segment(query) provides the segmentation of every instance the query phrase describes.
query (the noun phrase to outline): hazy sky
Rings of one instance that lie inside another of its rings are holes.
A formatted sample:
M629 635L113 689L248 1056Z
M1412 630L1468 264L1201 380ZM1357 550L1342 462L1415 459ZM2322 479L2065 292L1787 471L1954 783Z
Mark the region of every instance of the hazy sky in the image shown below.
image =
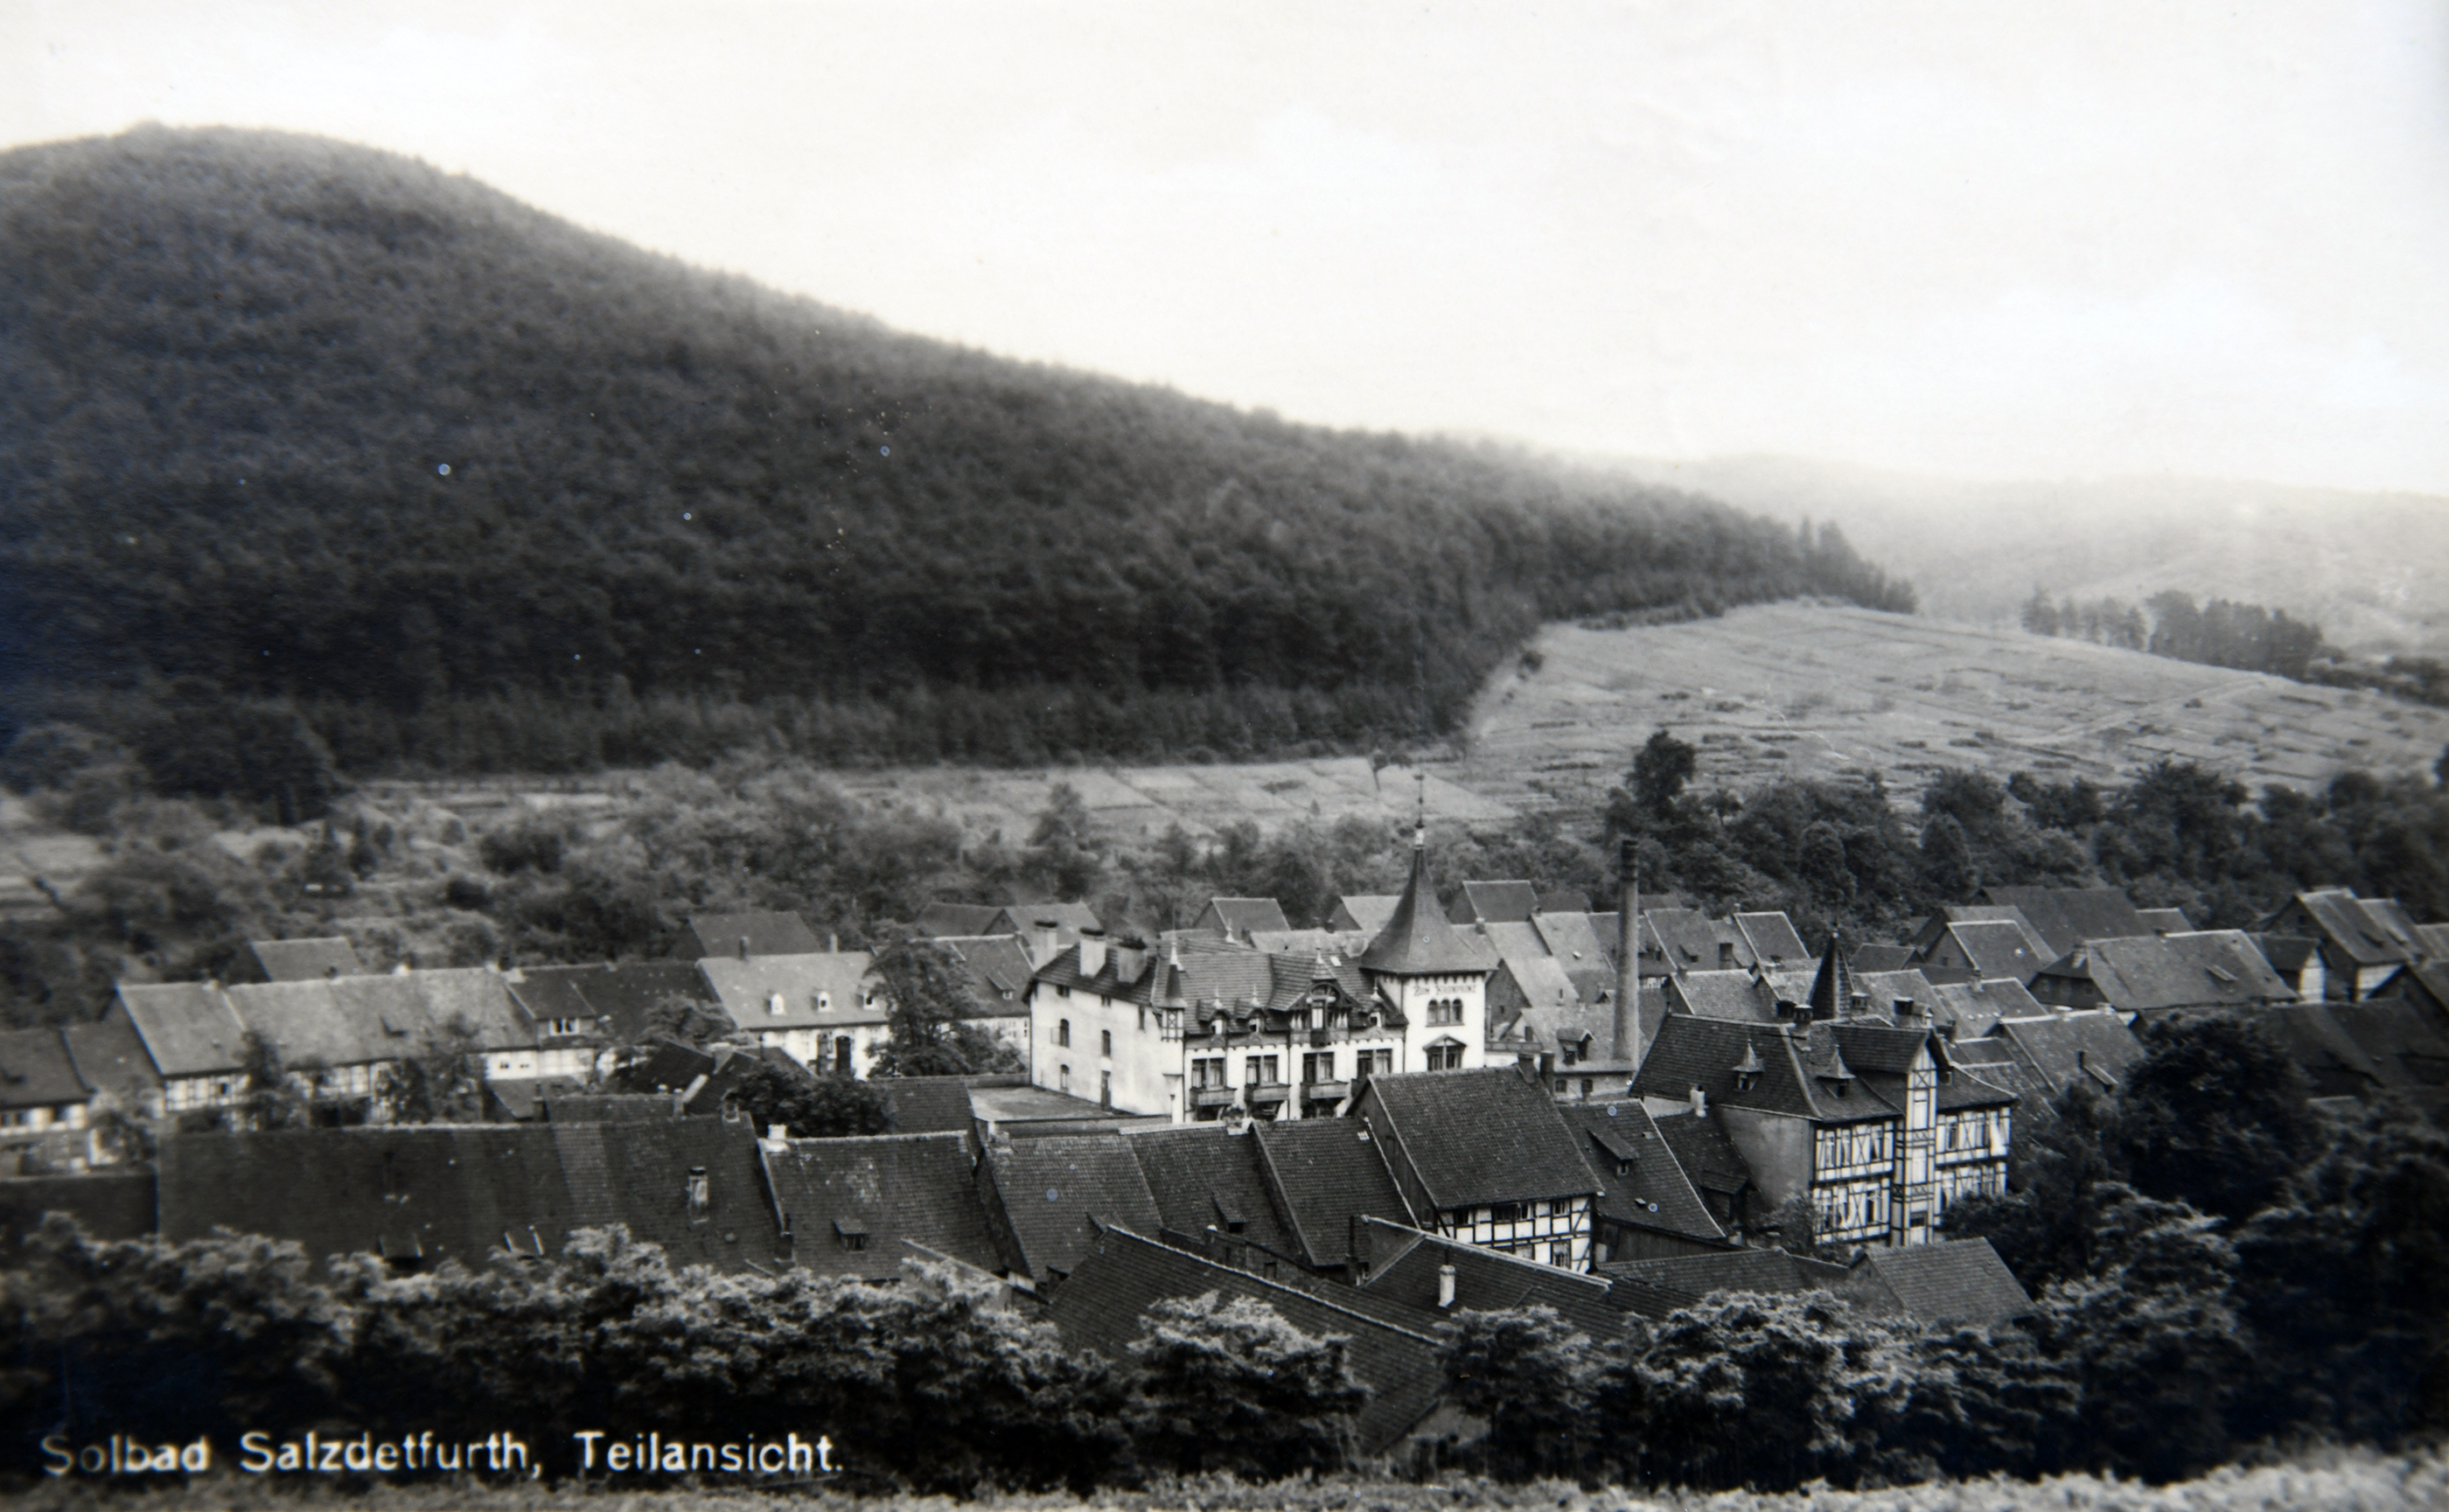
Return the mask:
M329 134L415 155L598 229L927 333L1336 424L1499 433L1563 448L1669 457L1770 451L1994 478L2172 472L2449 492L2449 6L2429 3L2183 4L1409 5L754 4L279 5L0 2L0 144L117 130L140 121L257 124Z

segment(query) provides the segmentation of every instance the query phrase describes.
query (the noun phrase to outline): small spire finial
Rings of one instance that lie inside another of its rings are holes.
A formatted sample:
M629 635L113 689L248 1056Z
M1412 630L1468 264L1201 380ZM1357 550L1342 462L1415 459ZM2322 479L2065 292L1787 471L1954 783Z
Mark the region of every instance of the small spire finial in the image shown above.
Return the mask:
M1426 802L1425 794L1426 774L1416 772L1417 804L1415 849L1425 849Z

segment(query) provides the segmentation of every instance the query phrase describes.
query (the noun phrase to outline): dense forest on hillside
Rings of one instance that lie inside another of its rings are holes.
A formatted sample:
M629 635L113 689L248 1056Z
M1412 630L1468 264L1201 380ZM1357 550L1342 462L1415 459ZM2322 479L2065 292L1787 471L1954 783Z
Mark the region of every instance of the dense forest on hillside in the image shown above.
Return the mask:
M640 252L403 158L305 137L155 128L0 155L0 681L24 718L67 716L124 740L169 701L207 713L265 702L300 711L346 769L557 767L685 757L756 739L821 758L1038 759L1060 754L1244 753L1402 739L1451 727L1487 674L1542 620L1607 613L1686 615L1807 592L1909 609L1910 591L1860 562L1840 538L1491 448L1307 428L1150 388L984 355Z

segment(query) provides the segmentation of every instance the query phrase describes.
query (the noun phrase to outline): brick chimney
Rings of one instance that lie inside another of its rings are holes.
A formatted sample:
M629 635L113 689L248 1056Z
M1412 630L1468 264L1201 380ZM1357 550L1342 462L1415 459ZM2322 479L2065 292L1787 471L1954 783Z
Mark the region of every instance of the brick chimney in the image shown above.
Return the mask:
M1627 836L1620 840L1619 939L1617 945L1617 978L1612 1027L1613 1054L1619 1062L1637 1069L1644 1052L1639 1041L1638 990L1638 916L1639 905L1638 858L1634 841Z
M1079 967L1082 977L1093 977L1099 974L1106 967L1108 947L1104 930L1096 928L1084 928L1081 932Z

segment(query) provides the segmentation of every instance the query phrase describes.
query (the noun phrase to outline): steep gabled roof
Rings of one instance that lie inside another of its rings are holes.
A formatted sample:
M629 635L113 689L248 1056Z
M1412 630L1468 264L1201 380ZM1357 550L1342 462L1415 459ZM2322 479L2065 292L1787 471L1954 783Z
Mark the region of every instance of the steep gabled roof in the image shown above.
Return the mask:
M779 1147L760 1146L768 1189L789 1235L793 1264L819 1274L890 1279L898 1275L902 1261L917 1256L911 1244L991 1272L1003 1265L992 1236L967 1135L952 1133L785 1140Z
M2022 927L2008 921L1986 922L1959 922L1949 925L1947 931L1979 978L2011 980L2020 984L2027 982L2051 961L2035 948Z
M2412 925L2392 899L2359 899L2351 890L2335 887L2298 893L2289 909L2282 910L2279 919L2308 921L2320 933L2325 946L2342 958L2341 964L2358 968L2407 963L2422 951Z
M1731 968L1689 971L1668 979L1662 989L1692 1014L1710 1018L1766 1024L1777 1022L1776 992L1747 970Z
M1256 1139L1245 1129L1237 1133L1219 1122L1129 1134L1125 1144L1139 1162L1167 1232L1194 1240L1211 1226L1270 1252L1300 1260L1305 1258L1298 1238L1280 1218L1263 1173Z
M1409 880L1391 917L1358 963L1367 972L1398 976L1456 975L1490 972L1497 963L1494 952L1481 942L1456 929L1440 912L1429 879L1424 841L1416 838Z
M2024 985L2007 979L1963 983L1931 983L1929 999L1920 1001L1936 1025L1951 1028L1959 1041L1985 1035L2003 1018L2034 1016L2048 1011Z
M2046 949L2062 956L2089 941L2147 936L2153 932L2122 888L1991 887L1981 894L1992 905L2015 908L2039 935Z
M941 1133L974 1134L975 1115L967 1080L957 1076L881 1078L870 1083L885 1094L889 1133L908 1135Z
M717 1000L693 961L623 962L587 970L579 985L586 1001L605 1022L607 1033L617 1043L633 1043L645 1039L653 1027L656 1012L670 1004L684 1002L718 1009Z
M1850 1001L1857 989L1852 969L1842 954L1840 938L1833 933L1823 952L1805 1000L1813 1017L1825 1020L1850 1012Z
M92 1090L79 1074L65 1039L56 1026L0 1031L0 1108L19 1109L82 1103L87 1100Z
M1400 1185L1417 1178L1433 1210L1445 1211L1496 1203L1591 1195L1599 1189L1546 1088L1512 1066L1460 1071L1395 1074L1371 1078L1355 1101L1353 1117L1366 1122L1380 1140L1390 1141L1387 1157Z
M1560 1103L1560 1115L1578 1132L1583 1158L1604 1189L1596 1209L1602 1218L1711 1241L1724 1240L1724 1232L1709 1215L1695 1187L1652 1118L1638 1101ZM1619 1173L1618 1165L1628 1163L1630 1170Z
M242 1023L268 1043L283 1066L293 1069L315 1062L333 1068L397 1062L419 1048L413 1039L389 1034L371 1017L342 1008L329 978L237 985L226 989L227 999Z
M1578 1005L1582 995L1561 962L1552 954L1533 924L1490 922L1480 927L1489 945L1512 974L1515 985L1529 1004L1545 1007Z
M1548 949L1571 973L1596 971L1613 976L1616 940L1612 934L1601 937L1593 922L1593 916L1586 911L1560 911L1535 913L1532 922Z
M2366 1097L2383 1087L2383 1070L2344 1030L2320 1002L2273 1008L2255 1018L2304 1072L2316 1097Z
M1785 913L1782 911L1735 913L1732 920L1753 960L1764 966L1784 965L1795 967L1811 959L1811 953Z
M731 958L820 953L825 949L824 943L797 912L756 910L693 915L687 921L677 954L697 960L719 955Z
M430 1022L439 1029L462 1023L475 1033L477 1045L486 1050L531 1048L537 1043L533 1024L511 996L503 974L487 967L419 970L410 975L425 1001Z
M869 1001L873 955L866 950L759 955L745 961L714 955L699 960L698 967L723 1010L742 1029L751 1032L809 1028L820 1030L886 1023L885 1008Z
M1719 969L1723 960L1727 966L1739 965L1719 949L1721 937L1717 924L1698 909L1645 906L1641 912L1643 953L1658 948L1668 970L1676 971Z
M1089 1249L1052 1298L1050 1313L1068 1349L1093 1351L1118 1362L1143 1331L1142 1318L1154 1302L1215 1293L1225 1301L1247 1298L1266 1305L1305 1334L1346 1338L1350 1368L1371 1389L1368 1401L1357 1415L1357 1448L1371 1458L1390 1451L1434 1409L1445 1388L1435 1339L1425 1331L1402 1328L1336 1300L1334 1292L1306 1292L1225 1267L1132 1233L1109 1229Z
M2096 940L2046 969L2043 977L2089 979L2107 1005L2124 1012L2147 1012L2187 1007L2253 1006L2295 1001L2297 994L2279 977L2262 952L2239 930L2219 930L2175 935Z
M2401 998L2325 1005L2331 1018L2376 1064L2384 1085L2409 1090L2449 1086L2449 1033L2418 1004Z
M513 969L505 976L506 986L530 1019L542 1026L564 1021L577 1020L590 1033L602 1016L584 991L584 980L605 974L608 968L605 964L580 966L540 966Z
M2029 1311L2032 1300L1985 1238L1868 1249L1865 1268L1904 1314L1926 1326L1989 1327Z
M1835 1123L1894 1118L1897 1111L1874 1092L1858 1085L1825 1023L1796 1028L1672 1014L1666 1019L1632 1085L1639 1096L1684 1102L1696 1086L1713 1102ZM1748 1088L1740 1087L1738 1067L1755 1060L1761 1065Z
M220 989L202 983L145 985L122 983L117 986L117 1006L133 1026L161 1075L167 1080L235 1073L241 1068L245 1027Z
M1394 1180L1385 1148L1363 1122L1351 1119L1315 1119L1257 1123L1253 1129L1261 1170L1306 1262L1313 1270L1340 1266L1350 1253L1353 1217L1364 1215L1410 1224L1417 1218Z
M2112 1091L2146 1053L2142 1044L2114 1010L2101 1009L2003 1020L1994 1028L1993 1037L2004 1039L2016 1048L2026 1074L2043 1090L2045 1098L2054 1098L2080 1076L2089 1080L2100 1090Z
M1695 1190L1733 1196L1754 1184L1749 1165L1712 1118L1687 1110L1656 1117L1652 1121Z
M755 1131L746 1123L717 1118L692 1118L665 1123L648 1121L551 1122L535 1126L552 1139L570 1203L571 1228L625 1224L633 1237L662 1245L674 1265L705 1265L728 1272L752 1263L773 1270L785 1255L774 1207L765 1185ZM704 1210L693 1210L689 1198L690 1178L699 1170L706 1175L708 1200Z
M1462 926L1475 923L1528 924L1537 910L1538 897L1531 883L1525 880L1466 882L1462 883L1447 913L1450 921Z
M1164 1220L1138 1163L1119 1133L1025 1139L988 1148L988 1163L1025 1272L1037 1282L1070 1272L1092 1245L1098 1228L1124 1227L1135 1233L1160 1231Z
M1346 894L1340 897L1329 913L1328 928L1364 931L1373 937L1382 930L1400 900L1398 894Z
M1610 1299L1610 1285L1601 1278L1375 1218L1362 1219L1362 1243L1374 1260L1367 1274L1355 1282L1358 1291L1376 1299L1398 1302L1424 1320L1439 1319L1440 1272L1451 1267L1454 1283L1453 1311L1497 1311L1544 1305L1598 1343L1621 1333L1627 1317Z
M1281 905L1273 898L1237 897L1214 897L1194 923L1194 928L1216 928L1231 935L1246 938L1254 930L1284 931L1292 928Z
M262 982L320 981L332 976L363 974L364 967L352 944L344 937L320 937L306 939L247 942L247 950Z
M125 1100L133 1107L161 1086L162 1081L131 1023L125 1016L112 1015L97 1022L65 1026L61 1033L81 1079L95 1091Z
M1855 971L1891 970L1905 968L1912 964L1915 951L1909 946L1874 943L1866 943L1857 947L1848 963Z
M1019 936L1007 934L974 937L939 937L936 942L954 953L961 966L979 1016L990 1017L1027 1013L1025 998L1035 969Z
M2138 909L2137 913L2157 932L2190 932L2196 928L2180 908Z

